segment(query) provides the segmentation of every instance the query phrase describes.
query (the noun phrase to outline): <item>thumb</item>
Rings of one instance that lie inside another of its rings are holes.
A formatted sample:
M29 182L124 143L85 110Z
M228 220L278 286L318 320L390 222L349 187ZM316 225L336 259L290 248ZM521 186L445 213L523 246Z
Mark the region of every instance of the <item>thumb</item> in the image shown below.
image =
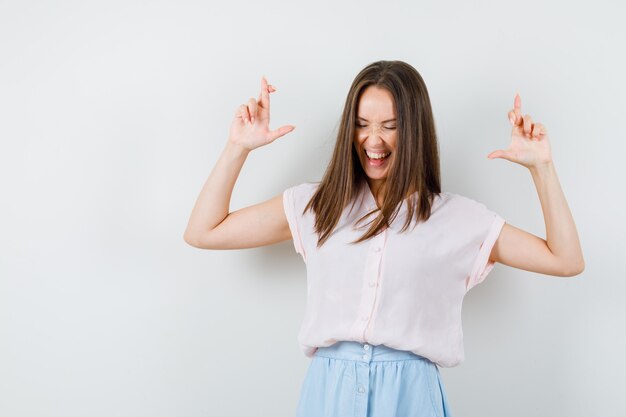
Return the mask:
M512 156L511 152L510 152L506 150L496 150L487 155L488 160L489 159L493 159L498 158L506 159L511 161Z
M290 125L284 125L286 126L282 126L279 128L274 130L269 133L269 137L270 141L273 141L278 138L294 130L296 126Z

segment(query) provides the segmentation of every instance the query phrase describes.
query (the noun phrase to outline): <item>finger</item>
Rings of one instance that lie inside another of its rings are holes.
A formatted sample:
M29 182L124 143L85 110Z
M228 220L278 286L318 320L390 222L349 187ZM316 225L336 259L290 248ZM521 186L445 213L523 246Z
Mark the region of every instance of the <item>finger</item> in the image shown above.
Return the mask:
M269 93L275 92L276 90L277 89L273 86L268 84L268 87ZM260 103L262 99L262 93L260 93L258 97L257 101L259 104L259 106L261 107L263 106L260 106Z
M516 93L514 100L514 108L519 109L520 109L521 112L521 98L519 95L519 93Z
M525 134L530 136L530 132L532 131L532 119L530 115L526 114L523 118L523 129Z
M517 92L514 99L515 124L519 126L522 122L521 105L521 98Z
M516 119L515 112L512 110L508 112L508 118L511 124L514 126L516 125Z
M512 154L510 151L506 150L496 150L487 155L487 158L490 159L500 158L503 159L511 160Z
M294 130L296 126L290 125L285 125L275 130L270 132L268 137L270 141L273 141L278 138Z
M257 111L257 103L255 99L254 98L250 98L248 102L248 110L251 116L250 120L251 124L255 122L255 118Z
M248 123L249 121L250 116L248 112L248 107L244 104L243 104L239 106L239 111L243 120L244 123Z
M259 102L259 106L265 109L269 109L270 102L269 101L269 90L267 81L264 75L261 80L261 89Z
M537 139L541 139L546 134L544 125L540 123L535 123L533 127L533 129L532 136Z

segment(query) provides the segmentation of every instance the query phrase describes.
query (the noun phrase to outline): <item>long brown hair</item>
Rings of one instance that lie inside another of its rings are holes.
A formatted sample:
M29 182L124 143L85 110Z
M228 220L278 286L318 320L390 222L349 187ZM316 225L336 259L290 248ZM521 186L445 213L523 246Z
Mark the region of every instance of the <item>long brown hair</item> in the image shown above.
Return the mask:
M427 88L422 78L415 68L401 60L387 61L381 60L370 64L360 71L352 83L346 99L332 158L317 189L304 209L303 214L311 208L315 214L315 229L318 236L317 248L323 245L337 225L345 207L356 199L360 187L369 185L363 183L367 179L353 142L359 101L363 91L370 85L386 89L392 94L396 111L398 139L394 158L381 189L384 194L383 207L374 209L356 222L359 223L372 214L379 211L378 217L369 222L370 226L366 233L353 243L358 243L378 234L393 222L406 196L417 191L417 203L409 197L407 216L402 232L408 228L415 213L416 223L429 219L434 195L441 192L438 148L434 120Z

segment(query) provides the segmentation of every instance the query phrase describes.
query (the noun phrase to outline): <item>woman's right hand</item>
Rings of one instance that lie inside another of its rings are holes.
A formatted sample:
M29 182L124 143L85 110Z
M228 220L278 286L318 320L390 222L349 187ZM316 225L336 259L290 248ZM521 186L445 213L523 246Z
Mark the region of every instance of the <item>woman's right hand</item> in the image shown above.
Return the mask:
M258 100L250 98L248 102L239 106L236 111L235 116L231 124L229 135L229 141L250 151L256 148L270 143L296 128L292 125L286 125L272 131L269 128L270 115L269 114L270 106L269 93L277 91L274 87L268 84L266 79L262 76L261 83L261 91Z

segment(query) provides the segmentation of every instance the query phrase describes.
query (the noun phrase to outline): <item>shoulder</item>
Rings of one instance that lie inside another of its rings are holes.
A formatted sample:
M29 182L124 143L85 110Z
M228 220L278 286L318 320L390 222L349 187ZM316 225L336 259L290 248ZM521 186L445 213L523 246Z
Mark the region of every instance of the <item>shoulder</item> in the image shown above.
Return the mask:
M441 193L443 199L447 200L454 204L468 206L484 205L484 204L468 196L455 193L447 191Z
M447 191L442 193L448 200L455 203L455 204L464 205L472 205L481 204L480 202L468 196Z
M320 182L306 182L299 185L304 192L312 193L315 191L316 191L320 184Z
M298 184L288 188L285 191L286 194L289 194L295 198L303 198L308 196L310 198L315 191L318 187L320 183L318 182L303 182L305 183Z
M496 214L491 210L485 204L470 197L452 192L442 192L441 194L443 206L447 207L450 212L457 215L462 218L469 219L477 219L487 217L491 217Z
M308 203L319 185L319 182L307 182L295 185L288 188L283 192L283 200L285 205L288 206L300 209L305 207Z

